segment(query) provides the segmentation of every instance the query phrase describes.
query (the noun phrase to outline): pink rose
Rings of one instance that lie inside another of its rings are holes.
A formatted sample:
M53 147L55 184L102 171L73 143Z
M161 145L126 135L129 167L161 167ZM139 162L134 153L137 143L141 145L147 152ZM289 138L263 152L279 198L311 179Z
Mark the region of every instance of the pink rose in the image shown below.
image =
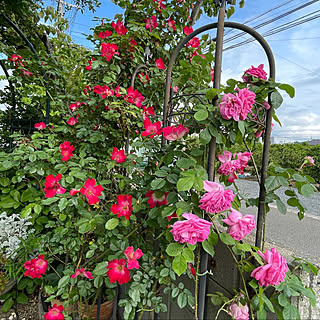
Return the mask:
M219 105L221 115L224 119L229 120L233 118L235 121L244 120L247 118L247 114L252 111L252 107L255 102L255 94L246 88L242 89L237 89L235 95L230 93L223 95L221 102Z
M234 182L235 179L237 179L236 171L241 169L241 163L239 159L235 160L231 160L232 158L232 153L228 151L224 151L224 155L218 155L218 160L222 163L220 167L218 169L218 173L224 175L229 176L228 179L229 182Z
M209 213L218 213L226 210L231 208L231 203L235 196L231 190L224 190L223 185L210 181L204 181L204 189L209 192L201 198L199 207Z
M252 77L258 78L263 80L267 80L267 74L263 69L264 65L262 64L260 64L257 68L253 66L251 66L251 68L245 71L243 76L242 77L242 78L244 82L248 82L252 81Z
M228 230L227 228L227 233L234 239L238 241L240 241L256 227L255 224L254 216L252 215L246 215L243 217L241 213L231 208L231 212L226 219L221 220L229 226Z
M311 156L307 156L304 158L304 162L307 163L305 164L310 166L314 165L315 161L314 160Z
M238 320L248 320L249 318L249 308L247 304L243 305L242 305L240 301L238 303L234 301L231 304L228 309L228 314L232 316L233 319Z
M173 141L177 140L181 138L190 131L189 130L189 129L181 124L180 123L177 127L173 126L170 127L170 126L163 128L162 131L163 135L166 140Z
M175 241L182 243L188 243L192 245L196 244L198 242L203 242L208 238L210 231L211 222L204 220L193 214L187 213L183 213L182 215L186 220L176 222L171 226L172 228L171 232L173 236Z
M259 285L262 286L277 285L281 283L285 277L285 273L289 270L285 259L277 252L275 248L271 248L271 251L267 250L265 254L260 251L258 253L264 260L265 264L257 268L251 273L251 277L253 277L257 280L259 280Z

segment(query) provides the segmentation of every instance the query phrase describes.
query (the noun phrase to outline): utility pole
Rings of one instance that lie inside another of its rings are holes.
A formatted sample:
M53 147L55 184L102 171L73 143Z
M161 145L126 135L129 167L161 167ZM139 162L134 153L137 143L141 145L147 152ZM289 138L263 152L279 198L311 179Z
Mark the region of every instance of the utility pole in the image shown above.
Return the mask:
M62 16L63 18L63 7L64 5L68 7L72 7L78 9L79 9L79 6L65 2L62 0L54 0L58 3L57 6L57 11L61 18Z

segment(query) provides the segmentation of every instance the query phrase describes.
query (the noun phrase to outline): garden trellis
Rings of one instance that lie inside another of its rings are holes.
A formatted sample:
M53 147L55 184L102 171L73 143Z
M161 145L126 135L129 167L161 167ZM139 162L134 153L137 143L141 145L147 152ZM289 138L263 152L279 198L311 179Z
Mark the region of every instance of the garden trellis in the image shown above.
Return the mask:
M226 0L221 1L218 17L218 22L203 26L194 31L181 41L172 54L168 64L165 91L165 99L163 109L163 127L167 126L174 114L175 109L179 104L174 104L175 97L173 95L171 84L172 73L175 62L180 52L191 39L201 33L209 30L216 29L216 44L214 68L214 75L213 88L220 89L224 29L229 28L242 31L250 35L255 38L264 50L268 59L269 67L269 78L275 80L275 63L272 51L264 38L257 32L253 29L243 24L232 22L225 22ZM265 202L266 198L265 182L267 177L268 162L269 156L271 127L272 121L273 110L271 102L271 94L268 95L268 102L272 108L266 110L264 139L263 148L262 169L260 175L260 185L257 228L255 243L257 247L262 248L265 234L264 233L266 206ZM198 319L206 319L206 299L208 275L206 274L200 278L199 285L199 300ZM216 139L212 136L209 146L208 166L207 166L209 180L214 182L215 175ZM208 271L208 254L203 249L201 253L200 272L202 275ZM205 96L205 94L190 94L190 97L199 96ZM212 103L217 106L218 102L218 98L214 98ZM184 116L186 117L191 113L187 111Z

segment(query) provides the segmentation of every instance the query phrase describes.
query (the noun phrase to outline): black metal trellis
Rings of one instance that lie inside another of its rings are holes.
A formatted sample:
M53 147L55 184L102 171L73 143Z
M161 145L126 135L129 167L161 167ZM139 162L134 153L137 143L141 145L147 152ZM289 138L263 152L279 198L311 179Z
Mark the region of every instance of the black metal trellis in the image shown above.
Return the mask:
M4 65L0 60L0 64L8 80L11 93L13 106L10 124L11 128L10 129L11 133L13 133L15 129L27 129L32 132L35 127L31 126L32 122L31 120L22 119L18 121L15 121L15 116L17 103L16 103L14 87L12 83L9 79L9 75ZM33 45L23 32L20 29L9 17L2 13L1 16L15 31L25 43L39 62L40 60ZM49 123L50 109L50 98L48 85L48 81L47 77L42 68L41 69L41 74L44 80L44 84L46 92L46 117L44 121L47 125ZM12 149L12 137L10 140L10 144L9 148ZM30 124L27 127L26 124Z
M175 61L181 50L192 38L205 31L213 29L217 29L215 59L213 88L220 89L222 59L224 28L231 28L243 31L250 35L257 40L264 50L268 59L269 67L269 78L275 79L275 61L271 50L268 44L262 36L253 29L245 25L234 22L225 22L225 0L223 0L220 7L218 17L218 22L206 25L196 30L183 39L178 45L171 56L167 69L164 106L163 109L163 127L168 125L168 119L173 108L171 104L173 100L171 86L172 71L174 66ZM264 184L267 176L267 171L269 156L271 127L273 110L269 93L268 102L271 107L266 111L264 140L262 164L260 179L260 187L256 238L255 245L261 249L263 243L265 218L266 210L265 203L266 193ZM208 276L206 274L201 277L199 282L198 309L197 319L201 320L206 319L206 306L207 286ZM214 174L216 147L216 140L213 136L209 144L208 167L208 177L210 181L214 181ZM201 253L200 270L201 274L206 273L208 266L208 255L203 249ZM218 101L216 97L212 103L217 107ZM162 143L166 143L163 138Z

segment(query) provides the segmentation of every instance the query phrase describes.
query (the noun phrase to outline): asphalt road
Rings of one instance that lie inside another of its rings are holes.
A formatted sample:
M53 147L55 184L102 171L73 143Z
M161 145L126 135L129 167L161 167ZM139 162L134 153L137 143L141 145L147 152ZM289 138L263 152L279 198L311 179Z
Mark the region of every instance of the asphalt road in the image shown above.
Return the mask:
M300 221L297 215L297 211L290 209L288 210L286 215L281 214L273 204L272 207L266 218L266 239L269 247L273 245L278 246L284 250L288 256L293 255L307 259L318 266L320 266L320 194L316 194L309 198L302 197L307 207L306 213L304 219ZM240 190L255 197L258 197L258 183L253 181L239 180L236 183ZM244 204L240 211L244 214L252 214L256 215L258 209L254 207L245 208ZM278 194L285 204L288 197L284 195L284 187L278 191Z

